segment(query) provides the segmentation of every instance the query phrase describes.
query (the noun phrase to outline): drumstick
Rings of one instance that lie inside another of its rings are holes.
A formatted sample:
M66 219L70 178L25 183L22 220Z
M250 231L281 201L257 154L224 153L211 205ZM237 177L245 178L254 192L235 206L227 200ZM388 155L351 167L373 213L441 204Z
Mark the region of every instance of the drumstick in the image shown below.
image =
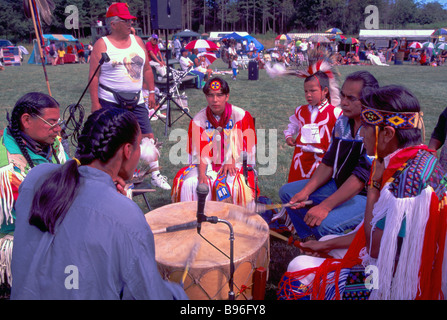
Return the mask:
M257 215L257 213L252 211L247 210L241 206L241 210L236 210L238 209L231 208L228 213L228 218L242 222L247 225L255 228L258 230L267 231L268 229L263 220L261 222L255 219L252 219L253 216Z
M181 283L180 283L182 287L184 286L184 282L189 271L190 267L194 261L196 257L201 245L200 238L197 236L196 235L195 243L187 260L186 260L184 273L183 273L181 281Z
M268 210L291 207L296 205L300 203L302 203L306 205L310 205L314 202L311 200L308 200L304 201L295 203L277 204L261 204L257 203L256 206L256 212L259 213L264 212Z

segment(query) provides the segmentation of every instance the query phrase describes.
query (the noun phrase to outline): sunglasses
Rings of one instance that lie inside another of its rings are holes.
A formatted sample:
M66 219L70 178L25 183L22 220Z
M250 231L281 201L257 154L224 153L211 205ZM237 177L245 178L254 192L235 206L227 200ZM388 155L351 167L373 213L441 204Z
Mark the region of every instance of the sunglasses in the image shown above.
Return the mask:
M62 126L64 124L64 120L63 120L59 118L56 123L52 124L38 115L35 116L37 117L43 121L43 122L49 126L50 126L50 129L52 129L57 126Z

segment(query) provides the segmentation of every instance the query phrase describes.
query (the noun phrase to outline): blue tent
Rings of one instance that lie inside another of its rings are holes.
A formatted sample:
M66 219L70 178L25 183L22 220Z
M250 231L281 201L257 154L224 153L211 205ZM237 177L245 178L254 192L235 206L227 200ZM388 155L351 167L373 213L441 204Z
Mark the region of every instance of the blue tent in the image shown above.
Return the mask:
M247 39L247 46L246 50L248 51L248 45L252 40L255 45L257 52L264 50L264 45L263 45L255 38L249 35L243 37L246 39Z
M45 42L45 46L49 45L50 41L55 41L56 43L61 42L75 42L78 40L71 35L67 34L43 34L44 42ZM33 50L30 55L28 62L28 64L41 64L39 48L38 49L38 44L36 40L34 40L33 43Z
M234 32L230 34L225 35L219 40L228 39L235 39L237 41L241 41L241 42L247 39L244 38L244 37L235 32Z

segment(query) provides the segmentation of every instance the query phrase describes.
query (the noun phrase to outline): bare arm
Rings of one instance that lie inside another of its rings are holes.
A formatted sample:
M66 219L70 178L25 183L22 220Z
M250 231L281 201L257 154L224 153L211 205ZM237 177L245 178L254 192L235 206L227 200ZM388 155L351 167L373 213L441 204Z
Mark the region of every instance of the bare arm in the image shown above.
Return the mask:
M103 39L98 39L95 44L91 53L90 60L89 79L91 79L91 84L90 82L89 90L91 101L91 113L101 108L99 101L98 95L99 77L101 70L100 68L94 77L92 77L98 65L101 58L101 54L107 50L105 43Z
M153 92L155 89L154 77L152 71L152 69L149 63L149 59L148 52L144 44L144 43L140 37L135 36L135 38L144 51L146 56L145 63L143 67L143 87L148 89L151 93L149 95L149 106L150 108L154 108L156 104L155 103L155 93Z

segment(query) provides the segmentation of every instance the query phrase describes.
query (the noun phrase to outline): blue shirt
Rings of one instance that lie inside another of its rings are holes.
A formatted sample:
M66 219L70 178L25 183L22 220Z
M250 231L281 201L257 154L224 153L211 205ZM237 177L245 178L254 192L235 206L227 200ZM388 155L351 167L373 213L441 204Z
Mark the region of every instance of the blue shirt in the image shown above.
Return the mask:
M118 193L110 176L104 172L87 166L78 167L81 176L79 191L73 203L62 222L56 226L54 235L47 232L43 232L28 223L30 208L34 194L45 178L60 166L53 164L42 164L32 169L20 187L19 197L16 204L16 227L12 263L13 284L10 299L183 299L187 299L185 292L179 285L163 280L157 268L153 235L141 209L133 201Z

